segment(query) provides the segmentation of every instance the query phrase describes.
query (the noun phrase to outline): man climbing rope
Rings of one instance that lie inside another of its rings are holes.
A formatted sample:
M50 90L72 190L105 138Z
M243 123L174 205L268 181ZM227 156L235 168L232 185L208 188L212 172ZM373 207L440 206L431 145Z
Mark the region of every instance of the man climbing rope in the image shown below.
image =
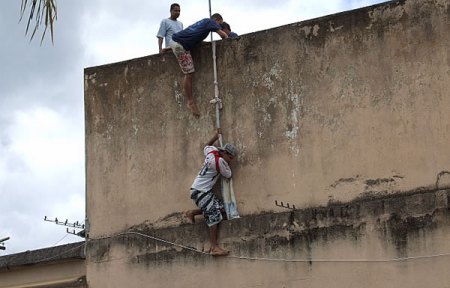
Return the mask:
M222 30L220 25L223 21L222 15L216 13L211 16L211 18L206 18L197 22L183 30L172 35L172 40L169 44L173 51L177 59L182 71L185 75L184 84L183 84L187 99L187 104L192 113L195 117L199 117L200 113L193 96L192 87L193 73L195 72L194 65L190 51L193 48L204 40L210 32L216 32L223 39L228 38L227 34Z
M211 246L210 253L214 256L225 256L229 254L229 251L225 250L218 245L217 236L218 225L223 219L223 205L212 191L213 187L220 175L230 179L232 175L230 167L231 162L237 156L237 151L234 145L228 143L223 146L218 148L212 145L218 140L220 131L218 130L214 137L209 140L204 148L204 152L205 158L204 163L193 183L190 190L191 198L200 209L189 210L185 214L193 224L196 215L203 214L209 229L209 235Z

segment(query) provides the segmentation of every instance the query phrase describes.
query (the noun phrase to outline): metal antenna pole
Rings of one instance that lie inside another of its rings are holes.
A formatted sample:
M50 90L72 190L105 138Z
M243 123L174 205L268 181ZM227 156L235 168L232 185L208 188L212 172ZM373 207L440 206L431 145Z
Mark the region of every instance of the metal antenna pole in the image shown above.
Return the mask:
M211 102L215 104L216 120L216 128L219 129L221 128L220 122L220 118L221 100L219 97L219 93L217 75L216 51L216 43L213 39L213 33L211 33L212 53L213 57L213 61L214 83L214 87L215 97ZM223 147L223 143L222 134L219 134L219 145ZM212 16L211 7L211 0L209 0L209 9L210 17Z
M225 180L221 176L221 185L222 195L223 199L228 220L239 218L239 216L236 205L236 202L233 190L232 180ZM217 74L216 51L216 42L212 41L213 37L211 32L212 51L213 57L214 83L215 98L209 102L215 104L216 116L216 127L218 131L221 127L220 122L220 110L222 107L222 103L219 97L218 80ZM218 138L220 147L223 147L223 138L221 133ZM209 0L210 19L211 17L211 0Z
M210 18L212 16L211 7L211 0L209 0L209 12Z
M209 16L211 19L212 14L211 5L211 0L207 1L209 2ZM211 31L210 36L211 42L213 42L213 34Z
M215 101L216 119L216 128L219 129L221 128L220 121L220 116L221 100L219 97L219 93L217 77L217 73L216 54L216 43L212 41L213 58L214 78ZM220 146L223 146L222 134L219 134L219 142Z

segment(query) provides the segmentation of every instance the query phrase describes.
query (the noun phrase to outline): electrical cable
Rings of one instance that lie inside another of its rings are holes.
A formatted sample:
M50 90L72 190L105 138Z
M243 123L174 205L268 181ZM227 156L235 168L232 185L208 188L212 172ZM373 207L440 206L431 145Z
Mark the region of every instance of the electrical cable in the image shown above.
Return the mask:
M49 247L54 247L55 246L59 243L69 235L68 233L64 233L66 234L59 240L51 246Z
M314 263L312 262L321 263L365 263L376 263L399 262L413 260L433 258L442 257L446 257L450 256L450 253L444 253L440 254L426 255L386 259L294 259L272 258L239 256L231 255L220 258L233 258L243 260L260 261L283 262L293 262ZM87 241L95 240L99 240L118 237L128 235L136 235L147 238L167 244L175 246L201 254L206 255L212 256L211 254L203 251L200 251L192 247L187 246L168 241L161 238L156 237L138 232L131 231L127 232L119 233L114 235L96 238L92 238Z
M292 259L276 258L254 257L231 255L220 258L238 259L241 260L257 261L278 262L307 263L378 263L401 262L412 260L428 259L442 257L449 257L450 253L439 253L441 254L436 254L396 258L386 259ZM93 241L116 238L121 236L134 235L150 239L173 246L175 246L187 250L204 255L214 256L206 252L198 250L192 247L176 243L157 237L134 231L127 232L124 232L108 236L87 239L86 242L67 250L52 256L38 260L41 262L45 262L56 258L81 247L87 244L88 242ZM98 261L95 263L107 262L118 259L109 259L104 261ZM7 262L11 262L11 260Z
M83 246L88 242L84 242L79 245L76 246L57 254L46 258L40 259L37 261L41 262L45 262L51 260L68 253L74 250L78 249ZM11 265L12 261L13 260L22 255L22 253L17 253L19 254L16 254L7 261L6 266L9 270L9 266ZM32 251L28 250L25 252L24 253L30 252Z
M85 243L87 242L84 242L79 245L74 247L72 247L72 248L62 252L50 257L39 260L39 261L43 262L48 261L63 255L79 248L87 244Z
M111 236L107 236L96 238L92 238L88 239L88 241L95 240L100 240L104 239L115 238L121 236L132 235L136 235L151 239L160 242L174 246L176 246L180 248L192 251L197 253L209 255L211 254L201 251L200 251L192 247L187 246L180 244L174 243L157 237L144 234L139 232L129 231L130 232L125 232L116 234Z

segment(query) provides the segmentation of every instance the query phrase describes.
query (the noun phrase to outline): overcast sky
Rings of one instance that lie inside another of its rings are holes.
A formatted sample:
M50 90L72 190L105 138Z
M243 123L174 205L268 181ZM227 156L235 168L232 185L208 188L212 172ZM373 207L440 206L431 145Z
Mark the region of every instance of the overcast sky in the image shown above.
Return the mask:
M112 0L66 1L58 0L58 19L56 23L53 47L48 37L40 47L40 31L32 42L24 36L26 21L18 22L20 14L20 0L2 0L0 11L0 60L0 238L11 237L6 243L7 251L0 250L0 256L83 240L66 232L65 227L44 221L44 216L54 219L84 222L85 208L85 178L83 76L83 68L135 58L157 53L158 48L156 35L161 19L169 17L169 6L174 1ZM230 25L232 29L240 35L383 2L375 0L307 0L238 0L218 1L212 0L212 13L219 12ZM179 19L186 27L201 19L209 16L208 0L177 1L181 6L181 15Z

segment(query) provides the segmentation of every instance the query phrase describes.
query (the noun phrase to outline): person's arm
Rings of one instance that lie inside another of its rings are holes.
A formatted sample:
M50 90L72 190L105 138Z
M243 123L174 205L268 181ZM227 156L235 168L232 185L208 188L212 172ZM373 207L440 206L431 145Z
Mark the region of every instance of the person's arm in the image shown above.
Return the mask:
M158 43L159 49L159 53L162 53L163 52L162 48L163 38L159 37L158 38Z
M229 179L232 177L231 165L228 163L222 158L219 159L220 173L221 175L226 178Z
M219 134L222 134L222 132L221 128L218 128L216 131L215 135L206 143L206 146L213 146L213 145L219 138Z
M217 35L218 33L219 35L222 39L224 39L228 38L228 35L222 30L220 29L216 31Z
M162 53L163 51L162 46L164 37L167 35L167 30L166 21L167 20L163 19L160 24L159 30L158 30L157 34L159 50L159 53Z

